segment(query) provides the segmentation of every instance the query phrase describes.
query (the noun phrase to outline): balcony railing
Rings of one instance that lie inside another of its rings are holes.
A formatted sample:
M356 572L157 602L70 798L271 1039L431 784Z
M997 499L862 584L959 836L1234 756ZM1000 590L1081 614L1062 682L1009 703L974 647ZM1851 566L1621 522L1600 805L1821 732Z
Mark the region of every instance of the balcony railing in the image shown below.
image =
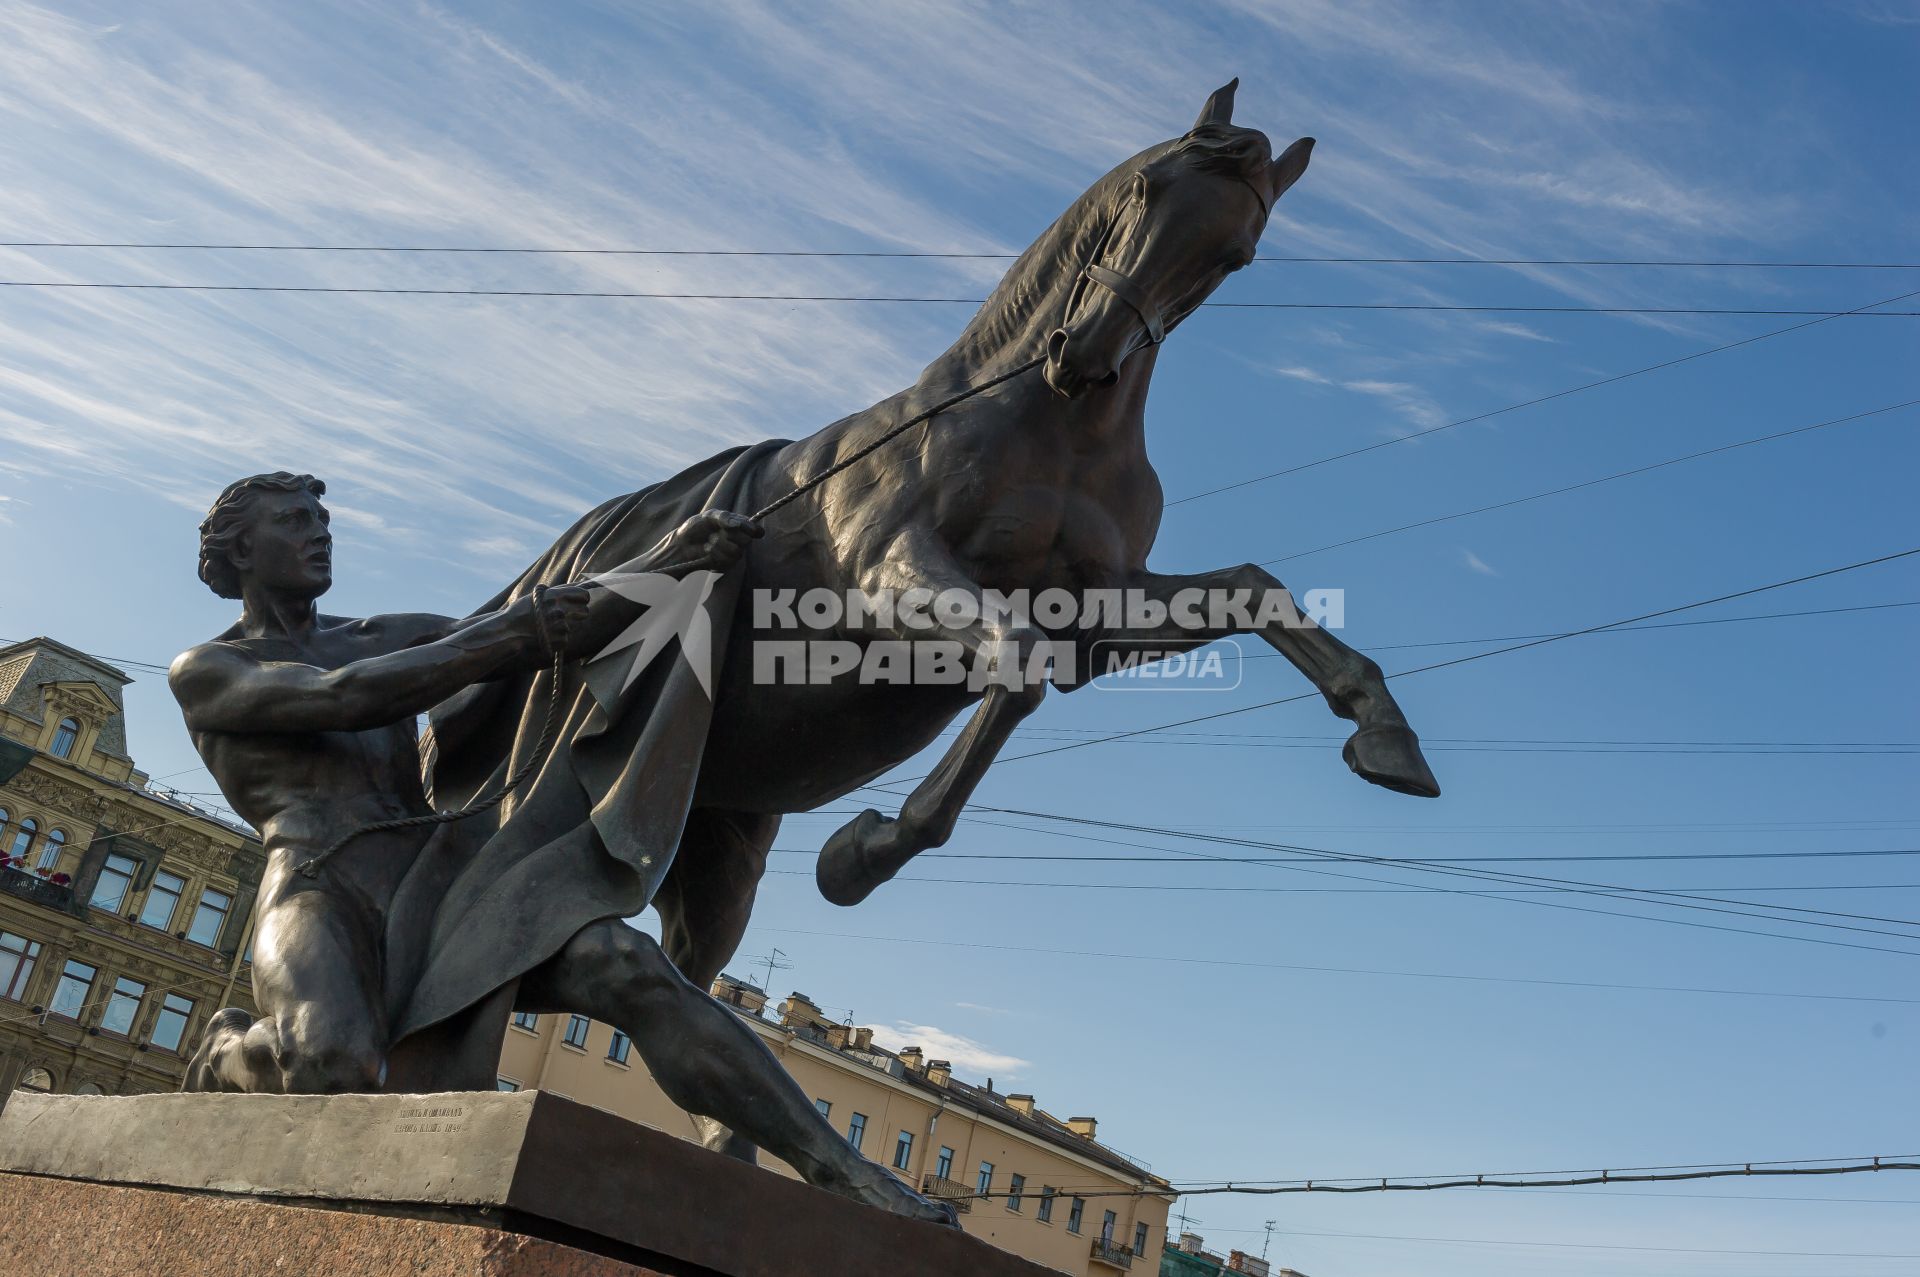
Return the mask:
M48 908L70 913L85 912L76 910L72 885L65 883L57 883L21 867L0 868L0 890L23 898Z
M1131 1270L1134 1259L1134 1253L1131 1247L1119 1244L1109 1239L1100 1238L1093 1241L1091 1247L1091 1258L1095 1261L1123 1271Z
M975 1194L971 1186L936 1175L927 1175L922 1186L922 1193L934 1199L948 1201L961 1213L970 1212Z

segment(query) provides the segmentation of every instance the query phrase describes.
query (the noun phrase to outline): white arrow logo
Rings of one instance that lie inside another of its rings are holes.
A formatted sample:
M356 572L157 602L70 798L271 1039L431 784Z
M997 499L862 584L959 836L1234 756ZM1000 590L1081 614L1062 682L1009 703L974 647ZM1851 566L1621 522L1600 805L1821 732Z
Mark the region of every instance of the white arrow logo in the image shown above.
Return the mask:
M672 637L678 637L682 652L701 687L712 700L712 623L704 605L722 574L699 569L678 580L660 573L609 573L591 579L624 599L649 609L591 659L597 662L629 647L638 648L619 691L625 693Z

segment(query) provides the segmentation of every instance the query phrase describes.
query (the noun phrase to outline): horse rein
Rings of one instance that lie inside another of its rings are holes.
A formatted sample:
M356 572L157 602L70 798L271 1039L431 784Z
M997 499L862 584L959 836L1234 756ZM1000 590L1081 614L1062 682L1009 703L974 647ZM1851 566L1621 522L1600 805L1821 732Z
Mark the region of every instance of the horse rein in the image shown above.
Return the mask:
M535 584L533 613L539 645L551 661L548 704L541 735L525 762L494 791L462 808L374 822L351 830L296 865L297 874L316 880L322 865L353 840L370 833L437 826L481 814L500 805L545 762L555 742L562 713L562 679L568 656L548 628L543 605L551 585ZM812 491L915 426L964 401L1040 367L1046 360L1042 355L970 387L897 424L867 444L814 475L749 516L749 523L759 527L767 517ZM656 573L670 574L699 567L708 560L695 558L651 570ZM577 584L589 589L605 586L602 580L590 578Z

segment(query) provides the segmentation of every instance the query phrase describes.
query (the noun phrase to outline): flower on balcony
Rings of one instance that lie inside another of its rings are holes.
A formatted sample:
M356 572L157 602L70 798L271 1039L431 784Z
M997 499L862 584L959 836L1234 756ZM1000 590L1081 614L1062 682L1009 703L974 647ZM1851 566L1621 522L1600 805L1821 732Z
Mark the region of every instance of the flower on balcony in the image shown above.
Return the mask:
M63 886L70 885L72 881L71 875L64 872L56 872L51 875L50 880L53 884Z
M35 867L34 873L39 877L43 879L50 879L53 872L50 867L45 866Z

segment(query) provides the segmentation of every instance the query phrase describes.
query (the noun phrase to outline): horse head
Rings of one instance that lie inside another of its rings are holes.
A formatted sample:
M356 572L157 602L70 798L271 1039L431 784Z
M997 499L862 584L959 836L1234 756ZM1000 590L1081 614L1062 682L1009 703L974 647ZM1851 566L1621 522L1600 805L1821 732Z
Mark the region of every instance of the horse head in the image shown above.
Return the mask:
M1237 79L1212 94L1189 133L1138 155L1097 184L1105 217L1069 296L1062 324L1047 339L1045 377L1054 391L1071 398L1094 386L1113 384L1128 356L1157 343L1217 288L1227 275L1250 263L1274 202L1305 172L1314 143L1312 137L1297 140L1276 158L1264 133L1230 123Z

